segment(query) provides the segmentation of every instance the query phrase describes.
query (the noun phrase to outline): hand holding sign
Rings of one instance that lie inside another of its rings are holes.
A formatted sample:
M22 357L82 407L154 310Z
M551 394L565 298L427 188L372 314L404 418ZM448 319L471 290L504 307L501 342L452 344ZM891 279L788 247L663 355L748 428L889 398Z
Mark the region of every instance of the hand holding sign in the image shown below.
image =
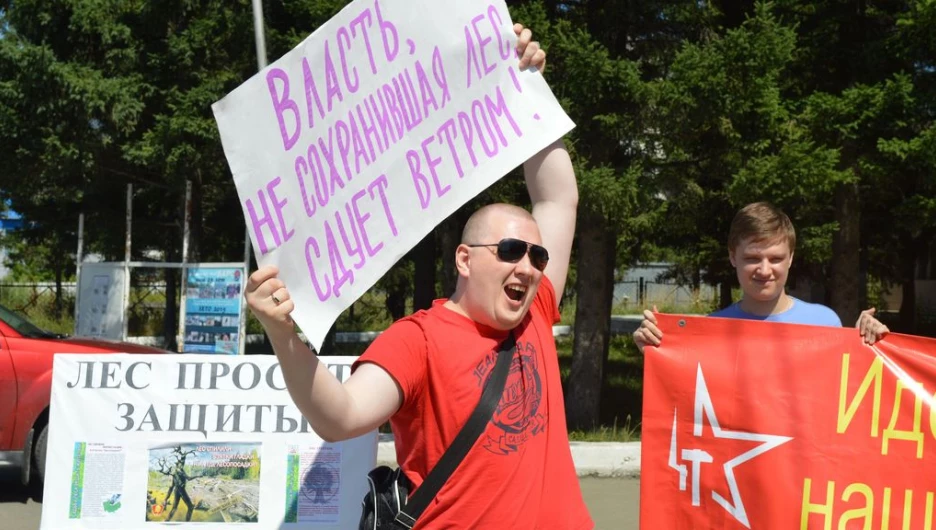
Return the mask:
M524 28L522 24L514 24L514 31L518 38L517 52L520 59L519 68L524 69L529 66L539 71L543 72L545 67L546 52L540 48L538 41L532 41L532 33L530 29Z
M503 0L491 3L469 0L452 9L447 3L430 1L356 0L292 51L212 106L259 264L279 267L278 277L289 289L294 307L291 316L317 349L336 317L445 217L515 167L563 135L573 126L539 75L527 63L541 71L546 56L523 26L513 27Z
M279 269L274 266L264 266L250 275L245 291L245 295L248 305L268 334L279 333L294 333L293 321L290 315L294 308L294 304L284 284L278 277Z

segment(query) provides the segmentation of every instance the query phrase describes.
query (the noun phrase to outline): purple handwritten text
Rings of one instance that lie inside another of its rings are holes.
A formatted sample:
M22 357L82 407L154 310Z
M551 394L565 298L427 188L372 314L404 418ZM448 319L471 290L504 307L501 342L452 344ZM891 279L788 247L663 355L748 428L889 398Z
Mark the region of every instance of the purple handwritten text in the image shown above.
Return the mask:
M283 215L283 211L288 201L285 197L281 200L277 198L275 189L281 182L281 177L276 177L265 186L266 194L263 187L257 191L257 199L263 214L259 216L251 198L246 200L246 207L252 229L260 250L260 254L264 255L286 242L294 235L295 231L287 229ZM271 249L264 235L264 226L274 241L274 245ZM277 226L270 211L267 196L271 202L276 215Z
M466 87L470 88L473 80L480 80L488 75L496 69L496 60L490 59L486 49L495 37L499 38L497 49L501 60L506 60L511 56L510 51L511 46L510 41L502 37L500 32L503 25L503 20L495 7L491 5L484 14L480 14L474 17L469 24L464 26L464 31L467 56L467 72ZM490 23L490 27L482 22L486 20Z
M397 27L383 16L380 0L374 0L373 9L366 7L346 25L339 26L331 37L325 38L321 53L310 62L310 56L302 57L302 82L304 90L305 114L301 113L296 99L291 94L290 89L293 84L288 73L281 68L271 68L266 75L273 110L276 116L285 151L290 151L296 144L303 128L312 129L317 120L324 120L346 96L358 92L361 82L361 71L356 63L366 57L371 76L378 74L378 63L391 63L399 56L400 38ZM379 33L384 55L376 58L371 41L378 42L375 32ZM318 81L316 75L322 76Z
M479 163L478 145L488 159L496 157L510 143L503 127L508 123L516 138L521 138L523 133L509 109L500 86L494 89L494 98L488 95L472 101L468 111L459 111L456 118L450 119L443 123L434 134L421 141L421 150L412 149L407 151L406 158L420 205L423 210L428 208L433 197L443 197L450 189L451 185L442 183L442 173L436 169L443 163L443 157L431 154L429 148L434 143L447 145L450 156L450 162L459 178L465 176L458 147L463 147L467 153L473 167L477 167ZM460 132L461 143L453 141L459 137ZM451 170L443 173L452 174Z
M333 297L340 297L343 286L354 283L354 271L363 268L369 259L377 255L384 247L383 241L375 241L373 233L384 232L383 227L387 227L394 238L400 235L391 211L386 191L389 185L386 175L382 174L353 194L350 200L341 207L335 208L333 215L323 221L325 238L324 251L318 240L311 236L306 239L305 254L309 277L318 298L323 302ZM376 229L368 229L368 221L384 224ZM327 260L327 268L322 262Z

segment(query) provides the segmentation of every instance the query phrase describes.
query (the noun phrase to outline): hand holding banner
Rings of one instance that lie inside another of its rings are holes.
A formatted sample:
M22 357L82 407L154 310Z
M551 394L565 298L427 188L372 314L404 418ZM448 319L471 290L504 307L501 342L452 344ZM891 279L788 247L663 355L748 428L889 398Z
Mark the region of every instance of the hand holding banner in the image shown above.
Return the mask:
M574 127L537 71L519 70L511 19L503 0L491 2L463 1L454 4L429 0L356 0L290 52L212 106L255 250L260 265L276 264L296 306L291 316L317 350L336 317L380 278L402 256L459 206Z
M865 345L855 329L769 323L729 319L657 315L665 337L661 346L646 349L641 466L641 527L646 528L820 528L932 528L936 479L936 410L933 395L936 390L936 340L892 334L872 346Z

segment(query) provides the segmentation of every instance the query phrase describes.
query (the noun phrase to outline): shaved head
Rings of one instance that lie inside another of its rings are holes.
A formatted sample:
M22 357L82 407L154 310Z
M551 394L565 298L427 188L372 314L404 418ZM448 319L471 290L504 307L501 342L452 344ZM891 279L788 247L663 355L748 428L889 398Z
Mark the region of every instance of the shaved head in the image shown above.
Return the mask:
M492 231L492 224L503 218L518 218L535 222L533 216L526 210L518 206L500 203L484 206L473 213L466 223L462 233L461 244L495 243L497 241L487 241Z
M535 219L528 210L512 205L499 203L486 206L475 211L467 221L463 230L461 242L454 250L455 266L458 276L455 291L447 303L465 316L476 322L501 330L513 329L522 321L534 299L543 271L534 267L529 244L541 245L541 235ZM517 255L518 246L511 242L503 257L499 251L499 242L508 238L524 242L521 255Z

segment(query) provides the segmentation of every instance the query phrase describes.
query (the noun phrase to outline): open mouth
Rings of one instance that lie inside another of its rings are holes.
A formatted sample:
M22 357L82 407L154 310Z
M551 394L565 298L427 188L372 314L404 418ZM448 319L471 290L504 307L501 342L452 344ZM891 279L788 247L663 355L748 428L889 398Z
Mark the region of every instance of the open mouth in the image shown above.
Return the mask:
M509 299L513 301L518 302L522 300L524 296L526 291L526 287L521 285L509 285L504 288L505 292Z

